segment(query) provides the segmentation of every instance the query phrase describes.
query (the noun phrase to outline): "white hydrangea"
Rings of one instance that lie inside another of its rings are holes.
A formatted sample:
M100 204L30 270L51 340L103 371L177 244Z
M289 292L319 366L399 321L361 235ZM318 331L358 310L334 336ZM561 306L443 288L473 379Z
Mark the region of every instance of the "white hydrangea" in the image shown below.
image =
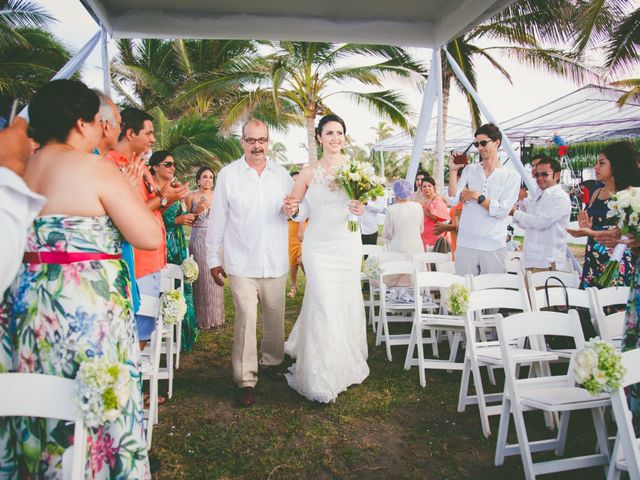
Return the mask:
M195 282L199 275L199 267L197 263L192 256L190 256L182 262L181 266L183 273L185 283L189 284Z
M163 322L170 325L174 324L183 318L187 310L186 302L184 296L176 289L166 291L161 297L161 313L163 317Z

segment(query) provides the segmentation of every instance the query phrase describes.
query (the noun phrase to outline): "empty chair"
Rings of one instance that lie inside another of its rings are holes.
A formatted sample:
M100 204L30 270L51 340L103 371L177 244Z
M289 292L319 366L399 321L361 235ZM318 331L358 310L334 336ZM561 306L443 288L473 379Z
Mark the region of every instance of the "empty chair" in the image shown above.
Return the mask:
M174 324L169 325L165 323L161 339L161 353L165 354L166 360L166 367L160 370L159 375L159 379L168 379L168 397L172 399L174 374L174 365L177 370L179 366L182 332L182 325L183 319L181 318ZM167 264L165 268L161 271L161 285L160 292L163 293L169 290L174 289L179 291L184 297L184 279L181 266L173 264Z
M76 395L77 386L75 380L67 378L51 375L28 373L1 373L0 378L0 411L0 416L36 417L61 420L75 423L73 441L74 445L66 450L63 456L63 474L65 479L80 480L85 478L84 472L86 463L87 451L87 433L77 404Z
M463 362L456 362L457 349L464 333L464 321L462 316L450 315L444 304L444 300L447 289L453 284L457 283L469 288L469 280L467 276L463 276L440 272L416 272L413 285L416 292L436 290L439 294L439 313L424 312L422 295L416 295L415 309L409 346L406 355L404 369L408 370L413 366L418 366L420 386L426 386L425 369L463 370ZM424 344L437 345L436 331L445 331L450 340L450 354L449 359L424 359ZM425 329L429 334L426 339L422 336ZM413 355L417 349L417 358Z
M584 348L584 340L578 314L574 309L568 313L550 312L532 312L512 315L498 321L497 327L505 374L505 388L496 448L495 465L502 465L505 456L521 454L526 480L534 479L537 475L609 464L609 448L602 407L610 405L610 397L606 395L593 396L584 389L575 386L575 378L573 374L573 359L569 365L568 373L563 375L518 379L516 373L516 364L521 363L514 351L513 344L526 337L535 346L535 339L545 335L565 336L573 339L578 349ZM570 413L577 410L590 410L597 438L597 452L593 454L538 462L533 462L532 453L553 450L558 457L563 455L567 438ZM557 437L547 440L529 441L523 412L529 410L539 410L550 413L561 413ZM516 428L517 444L507 444L507 435L511 415Z
M592 306L592 320L594 328L599 337L604 340L610 342L619 347L625 326L625 321L626 305L629 297L630 287L626 286L619 286L600 289L593 287L588 289L591 296ZM617 311L606 313L610 310L613 309L618 306Z
M376 314L376 307L379 307L379 288L378 281L377 279L373 281L369 280L369 298L367 303L368 307L368 312L369 322L372 327L374 334L376 330L379 319L379 315ZM409 260L409 256L407 254L399 252L385 252L379 253L372 253L370 256L377 258L381 267L385 262L394 261Z
M158 422L158 383L160 366L161 344L163 325L159 298L142 294L140 300L139 314L157 318L156 328L153 333L150 343L141 356L142 381L149 381L149 409L144 411L147 418L146 433L147 449L151 449L153 425Z
M423 271L430 271L437 270L437 266L442 263L446 263L452 261L451 253L430 252L414 253L413 256L413 260L422 262L424 265Z
M618 430L614 448L607 478L608 480L619 479L622 471L627 471L632 480L640 479L640 440L636 437L632 421L632 413L629 409L624 389L629 386L640 382L640 349L622 353L622 362L627 372L619 389L611 394L611 403Z

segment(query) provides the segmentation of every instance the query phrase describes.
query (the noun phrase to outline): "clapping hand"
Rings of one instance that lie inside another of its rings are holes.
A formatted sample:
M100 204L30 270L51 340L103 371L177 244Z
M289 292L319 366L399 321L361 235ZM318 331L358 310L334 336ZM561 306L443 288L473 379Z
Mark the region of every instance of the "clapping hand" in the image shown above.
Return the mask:
M166 182L163 186L161 190L162 196L166 198L169 204L171 204L178 200L181 200L185 198L188 192L188 186L184 185L179 182Z
M460 195L460 199L464 202L470 201L473 200L477 200L479 196L478 192L466 188L464 189L463 189Z
M136 155L134 152L131 156L127 165L122 171L126 180L127 180L131 187L136 191L140 188L141 179L145 171L145 160L142 154Z
M178 224L186 225L191 226L195 220L197 216L191 213L187 214L181 215L175 218L175 223Z

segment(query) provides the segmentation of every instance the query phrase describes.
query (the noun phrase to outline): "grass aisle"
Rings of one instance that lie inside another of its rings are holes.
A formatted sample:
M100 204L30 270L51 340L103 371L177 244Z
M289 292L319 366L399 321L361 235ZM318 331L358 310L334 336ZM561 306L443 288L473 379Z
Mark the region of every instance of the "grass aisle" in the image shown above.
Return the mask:
M428 384L424 390L419 386L417 370L403 371L405 347L394 347L394 362L387 362L383 348L374 348L373 337L369 328L370 376L362 385L353 387L339 396L337 403L326 405L309 402L287 387L286 381L260 380L256 388L257 404L248 410L236 407L230 360L233 331L233 309L230 293L226 288L226 324L221 328L202 332L193 352L183 356L175 378L174 397L160 408L160 422L154 431L152 456L161 459L162 467L155 479L316 479L320 478L371 479L405 478L410 479L521 479L523 475L519 456L508 458L503 467L493 467L493 460L498 417L490 419L494 434L488 441L483 438L476 406L468 408L463 414L456 411L460 373L427 372ZM590 452L596 442L591 427L580 427L586 418L583 414L572 417L570 432L577 433L579 438L570 440L568 451ZM295 299L287 299L286 330L290 331L299 311L303 292L302 288ZM604 478L601 468L544 477L545 479ZM547 436L541 415L531 414L527 421L539 426L533 437Z

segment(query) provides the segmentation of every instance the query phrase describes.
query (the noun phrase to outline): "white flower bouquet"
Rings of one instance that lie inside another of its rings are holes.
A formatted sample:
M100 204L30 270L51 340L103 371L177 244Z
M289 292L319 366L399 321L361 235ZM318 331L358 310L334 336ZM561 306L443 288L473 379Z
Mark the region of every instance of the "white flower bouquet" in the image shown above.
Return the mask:
M187 309L185 298L178 290L172 289L162 294L161 299L161 313L163 317L163 322L166 324L173 325L183 318L186 313Z
M182 262L181 266L185 283L190 284L194 282L198 279L199 273L199 266L192 256L190 256Z
M378 257L372 256L370 254L364 262L363 273L370 279L378 279L380 275L381 271L380 265Z
M640 238L640 187L631 187L611 195L607 217L612 219L616 222L616 226L620 228L623 238L633 237ZM606 266L603 272L596 281L597 286L604 288L611 286L618 275L620 270L620 263L627 247L625 243L619 243L614 249Z
M364 204L370 200L384 195L384 190L381 179L375 175L375 169L370 163L357 161L353 160L338 167L335 171L335 183L343 189L351 200L357 200ZM358 232L358 221L357 217L350 213L349 215L348 228L351 232Z
M621 354L611 344L596 337L590 340L583 349L576 353L575 359L574 372L577 383L587 390L590 394L595 395L605 392L610 393L618 388L626 372L626 370L622 364Z
M123 363L109 360L103 357L94 357L90 359L86 358L81 362L76 378L76 382L78 386L78 405L81 411L84 422L88 427L95 428L106 422L113 422L120 416L130 394L130 373Z
M454 315L464 315L467 311L469 299L469 290L463 285L459 283L453 283L447 290L445 297L445 303L448 313Z

